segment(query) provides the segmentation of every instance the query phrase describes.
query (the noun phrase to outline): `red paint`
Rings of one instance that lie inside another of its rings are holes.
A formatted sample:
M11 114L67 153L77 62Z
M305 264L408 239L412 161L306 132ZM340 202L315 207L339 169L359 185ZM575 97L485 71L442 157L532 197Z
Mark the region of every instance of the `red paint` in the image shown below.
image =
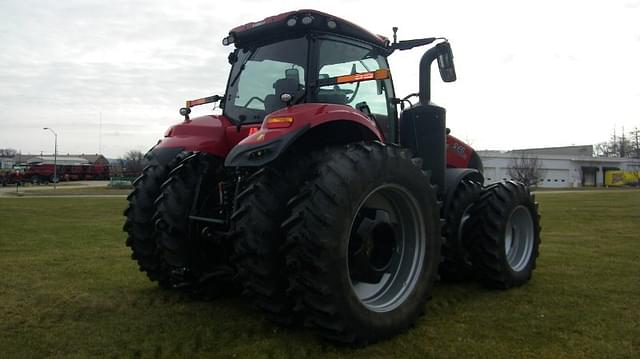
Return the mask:
M284 21L291 16L296 15L300 17L308 14L313 16L313 15L325 17L333 20L341 24L347 24L357 29L361 32L367 33L372 37L377 40L378 45L385 47L389 40L384 36L371 33L367 30L349 21L320 11L309 9L302 9L300 10L287 12L268 17L260 21L247 23L248 24L241 25L231 29L229 33L238 33L272 23Z
M282 21L290 15L295 14L296 12L294 11L283 13L268 17L260 21L255 22L251 22L243 25L238 26L229 31L231 33L235 33L244 31L248 30L264 25L280 21Z
M359 124L366 128L380 141L384 142L383 134L378 130L373 121L360 112L346 105L309 103L292 106L274 112L265 117L267 121L271 117L293 117L294 121L289 128L266 129L266 121L260 124L243 125L238 132L237 126L224 116L211 115L195 118L187 122L183 122L172 127L167 132L168 136L163 139L157 147L165 147L170 148L181 147L188 151L199 151L206 152L224 159L232 148L238 144L258 144L267 143L281 136L298 130L308 125L312 128L327 123L335 121L351 121ZM447 135L447 167L460 168L467 168L473 152L473 148L451 135Z
M468 145L462 141L451 135L447 135L447 141L446 139L447 149L446 151L447 165L448 168L467 168L473 152L473 148Z
M186 151L199 151L208 153L219 157L224 158L235 145L243 139L248 136L251 131L256 131L260 124L242 126L238 132L237 126L224 116L210 115L191 119L189 122L183 122L172 127L166 132L167 137L161 140L157 147L166 148L171 148L182 147Z
M98 164L99 165L91 164L63 165L58 164L57 169L55 173L60 180L79 180L102 179L108 179L110 175L110 170L109 166ZM54 163L41 163L39 164L30 165L24 175L25 178L30 178L35 177L43 179L45 178L49 179L53 177L54 173Z
M49 177L53 176L54 172L54 164L38 164L29 166L26 172L25 176L30 177L35 175L45 177ZM63 166L58 165L58 169L62 169ZM57 175L60 177L65 173L61 173Z
M335 121L344 120L354 122L359 124L370 130L377 139L384 142L383 134L378 130L373 121L362 113L349 106L336 104L323 104L311 103L292 106L274 112L268 115L259 131L241 141L242 145L265 143L270 141L280 136L300 129L308 125L312 128L327 123ZM293 117L293 122L289 128L283 128L271 129L266 127L267 120L272 117Z

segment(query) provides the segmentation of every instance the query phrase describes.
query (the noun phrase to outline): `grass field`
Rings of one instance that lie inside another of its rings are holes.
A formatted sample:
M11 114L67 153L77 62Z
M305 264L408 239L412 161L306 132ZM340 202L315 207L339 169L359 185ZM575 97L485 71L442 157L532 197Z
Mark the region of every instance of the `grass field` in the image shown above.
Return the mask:
M239 296L208 302L195 301L173 292L159 289L138 271L124 244L125 237L121 230L125 200L121 198L0 198L0 356L6 358L73 357L145 358L206 357L239 358L512 358L640 358L640 191L615 191L611 192L544 193L538 194L543 220L543 244L533 280L523 287L508 291L485 290L474 283L438 285L423 317L412 330L391 340L361 349L337 347L316 337L306 329L282 329L267 322Z

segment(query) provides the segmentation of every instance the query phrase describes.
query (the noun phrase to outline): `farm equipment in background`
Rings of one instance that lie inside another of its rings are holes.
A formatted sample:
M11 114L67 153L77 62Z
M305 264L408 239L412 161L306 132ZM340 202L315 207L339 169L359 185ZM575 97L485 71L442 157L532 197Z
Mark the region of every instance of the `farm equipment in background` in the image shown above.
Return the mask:
M109 179L110 175L110 171L109 166L100 164L84 164L62 165L57 165L56 180L54 177L54 163L43 162L29 165L26 170L23 177L25 181L35 184L48 183L56 181L96 180L102 180Z
M431 63L437 61L441 78L447 83L457 80L449 41L436 37L398 41L394 27L393 42L337 17L310 9L284 13L232 29L222 44L236 46L228 58L231 68L225 93L188 102L180 111L185 121L168 129L164 138L144 156L148 164L136 180L125 212L127 241L141 270L163 287L180 288L190 293L213 294L239 282L255 304L273 320L286 325L304 322L332 340L354 344L365 344L388 338L410 327L425 309L425 304L440 273L446 279L477 278L491 288L511 288L529 281L538 255L540 225L536 202L524 184L508 181L483 187L482 163L474 149L449 134L445 124L445 109L431 103ZM396 96L387 59L394 52L434 44L423 54L419 67L419 92L402 98ZM218 102L223 114L190 118L191 106Z
M3 170L0 174L0 186L4 186L16 184L22 184L24 181L24 171L19 169L12 170Z

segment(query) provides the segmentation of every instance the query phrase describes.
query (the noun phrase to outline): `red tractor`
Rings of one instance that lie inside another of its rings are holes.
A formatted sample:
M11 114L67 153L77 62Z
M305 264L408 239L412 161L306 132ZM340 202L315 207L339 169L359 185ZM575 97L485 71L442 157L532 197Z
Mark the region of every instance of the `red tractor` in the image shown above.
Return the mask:
M448 279L477 278L492 288L510 288L529 281L538 255L540 226L537 205L527 187L512 180L483 187L482 162L473 149L449 134L445 124L445 109L430 102L430 66L436 59L442 81L456 81L451 47L445 38L429 38L401 41L390 41L335 16L312 10L286 12L232 29L222 44L236 46L228 58L231 68L224 95L189 101L180 111L185 121L170 128L146 157L148 163L130 195L124 230L140 269L163 287L181 288L192 293L216 293L238 281L256 305L281 324L305 323L333 341L360 344L374 342L404 331L423 313L433 285L440 275ZM419 92L399 99L395 94L387 57L395 52L436 43L423 54L419 69ZM223 114L189 118L191 106L218 102Z

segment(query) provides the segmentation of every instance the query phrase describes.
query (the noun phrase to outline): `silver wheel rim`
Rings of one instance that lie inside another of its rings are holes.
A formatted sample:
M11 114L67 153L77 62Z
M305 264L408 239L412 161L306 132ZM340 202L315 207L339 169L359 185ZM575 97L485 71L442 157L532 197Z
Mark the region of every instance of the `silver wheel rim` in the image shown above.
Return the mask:
M469 204L464 210L462 215L460 219L460 222L458 228L458 238L461 244L464 240L465 227L467 224L471 216L469 212L473 204ZM463 253L463 259L467 264L471 265L469 257L469 255L466 250Z
M426 234L424 223L417 201L405 188L393 184L386 184L371 191L359 205L351 224L349 244L347 248L347 267L350 281L353 292L363 305L368 309L375 312L388 312L403 304L415 288L424 264L426 245L424 239ZM363 275L354 273L361 273L365 256L368 260L368 270L380 276L379 280L362 280ZM366 213L376 212L375 219L358 220ZM369 236L363 235L363 227L371 228ZM367 224L364 220L370 220L375 224Z
M458 228L458 238L462 239L463 237L465 227L467 223L470 218L469 210L471 209L472 205L473 204L469 204L464 210L462 215L460 219L460 222Z
M506 227L505 240L505 250L507 261L512 270L517 272L523 270L529 263L532 254L534 243L534 227L532 218L530 212L525 206L520 205L515 207L509 216Z

